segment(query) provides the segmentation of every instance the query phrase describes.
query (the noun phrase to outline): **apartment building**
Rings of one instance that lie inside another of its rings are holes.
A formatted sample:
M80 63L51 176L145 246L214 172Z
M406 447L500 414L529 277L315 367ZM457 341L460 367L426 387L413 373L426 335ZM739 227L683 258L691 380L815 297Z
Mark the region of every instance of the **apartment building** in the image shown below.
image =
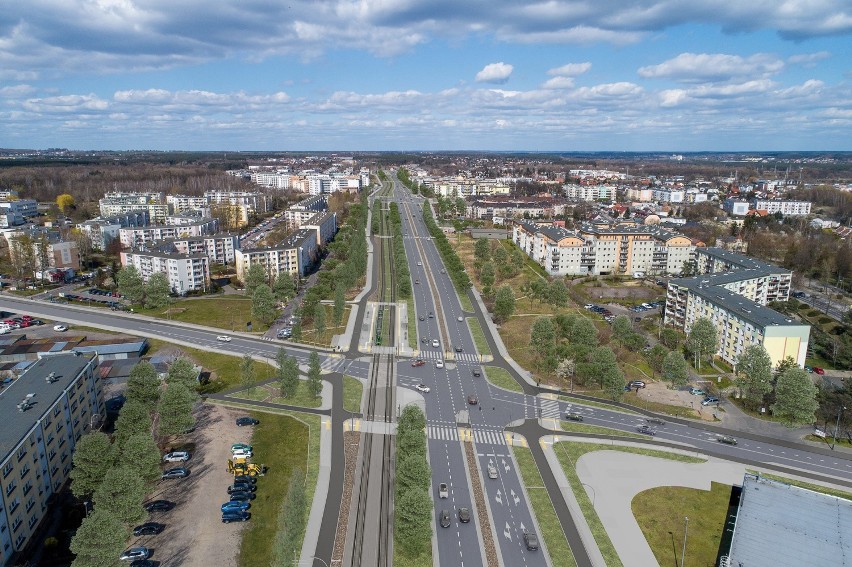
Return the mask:
M76 241L63 241L58 230L45 227L34 227L30 229L10 231L5 234L9 247L9 254L13 264L20 256L26 258L26 247L30 246L32 250L33 267L35 271L42 271L52 268L70 268L78 271L80 267L79 249Z
M229 264L235 261L235 252L240 249L240 236L235 234L222 233L213 235L195 236L189 236L176 238L157 243L157 248L163 252L173 252L186 255L206 255L209 260L220 264Z
M38 216L38 204L36 200L32 199L16 199L14 200L0 201L0 211L15 214L26 219Z
M668 285L664 322L688 331L698 318L706 317L715 323L720 344L718 354L733 365L744 349L751 344L762 344L769 353L774 365L790 355L802 367L806 355L810 328L765 306L772 301L788 301L792 277L791 271L741 254L720 248L699 248L695 254L695 265L698 276L671 280Z
M508 196L510 192L509 186L504 182L494 179L475 179L460 177L456 178L444 178L425 181L425 185L430 188L436 195L440 195L446 197L472 197L502 195Z
M336 213L328 211L324 211L315 214L305 222L298 227L302 229L315 230L317 242L319 246L323 246L331 240L337 232Z
M47 513L48 503L66 481L72 465L72 454L77 441L93 426L99 426L105 416L100 383L95 373L96 356L78 353L45 355L0 391L0 410L4 423L0 431L0 499L3 505L0 511L0 566L16 564Z
M600 185L581 185L570 184L563 186L565 196L569 199L577 201L599 201L597 200L611 201L616 198L617 190L616 186Z
M135 210L116 216L105 218L96 218L77 224L76 227L79 231L88 236L93 249L99 251L105 250L112 240L120 238L120 229L127 227L141 227L148 226L150 220L149 215L147 210Z
M248 269L254 264L261 264L270 276L277 277L281 274L304 276L316 260L318 252L317 231L309 229L302 229L292 235L280 245L246 250L235 250L235 257L236 270L238 279L243 280Z
M192 220L188 219L183 224L119 228L119 238L123 248L137 248L151 242L190 236L200 236L215 233L218 229L218 220L210 218Z
M653 196L653 200L664 203L683 203L686 199L686 191L679 189L661 188L657 188L652 191Z
M209 260L206 254L184 254L168 252L134 250L121 253L121 263L123 267L134 265L145 282L154 274L159 272L166 274L171 291L177 294L183 294L194 291L206 291L210 283Z
M784 200L776 199L755 199L752 203L754 210L765 210L770 214L780 213L786 216L804 216L810 214L812 203L807 201Z
M686 262L690 261L696 247L688 237L655 227L631 225L609 225L585 223L573 232L557 226L538 225L534 223L519 221L513 226L513 241L551 275L602 275L615 273L639 275L662 274L680 274Z
M328 198L324 195L315 195L302 200L284 211L284 218L289 228L297 228L309 220L318 212L328 209Z
M637 188L631 188L633 187L627 189L626 194L627 199L631 201L646 202L650 202L653 198L653 189L641 187Z
M206 196L167 195L166 202L170 205L171 209L175 214L179 214L188 211L205 208L209 207L209 202Z
M733 216L745 216L749 211L749 202L744 200L729 198L723 202L723 209L729 214Z
M141 210L148 212L150 222L163 222L170 212L170 207L164 200L162 193L151 192L147 193L129 193L113 192L105 195L99 202L101 217L110 217Z
M492 220L496 218L547 218L563 214L567 208L573 206L562 200L556 200L552 198L517 198L496 196L473 200L467 205L466 214L469 218Z
M360 191L362 184L362 177L359 175L347 175L336 173L330 174L310 174L306 176L306 180L308 192L312 195L324 195L339 192L345 192L356 193Z

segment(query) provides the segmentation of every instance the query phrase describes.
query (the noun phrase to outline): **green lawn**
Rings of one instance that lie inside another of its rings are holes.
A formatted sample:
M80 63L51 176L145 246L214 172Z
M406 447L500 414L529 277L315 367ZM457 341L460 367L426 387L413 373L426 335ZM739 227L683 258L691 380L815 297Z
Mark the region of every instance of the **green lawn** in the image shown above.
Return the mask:
M309 435L310 429L307 425L287 416L253 412L252 416L260 420L260 425L255 427L251 440L257 460L267 466L267 474L258 480L257 498L252 502L251 512L252 516L243 534L240 547L239 562L240 566L268 565L273 564L275 536L278 529L277 520L279 510L287 493L292 470L299 467L304 471L308 456ZM304 514L310 512L307 507Z
M487 343L486 338L479 322L475 317L468 317L466 320L477 350L480 355L491 355L492 353Z
M307 380L300 380L295 392L291 397L282 397L278 395L280 391L277 385L273 386L274 390L275 396L268 400L273 403L296 406L298 407L315 408L320 407L322 401L322 397L314 397L308 390Z
M417 316L415 310L415 304L413 298L407 298L407 320L408 342L408 346L413 349L417 348Z
M590 452L604 450L614 450L663 458L684 462L698 463L704 460L675 453L636 447L619 446L617 445L559 442L554 445L554 451L561 465L572 490L608 567L614 567L623 565L583 486L576 472L576 462L583 455Z
M523 392L522 388L509 372L502 368L493 366L487 366L483 368L485 376L489 382L501 388L515 392Z
M512 448L528 495L543 539L551 559L551 564L555 567L573 567L577 564L563 532L549 495L543 484L540 474L529 449L516 446Z
M603 403L584 400L579 400L575 398L567 396L559 396L559 400L573 403L579 405L595 407L628 414L637 414L638 412L623 408Z
M141 314L159 318L201 325L233 331L247 331L247 322L252 322L252 332L262 332L267 330L268 326L253 318L251 314L251 299L244 296L221 295L217 297L184 299L173 302L169 308L146 309L134 304L134 312Z
M682 560L681 554L685 524L684 518L688 517L688 534L686 544L686 565L701 566L711 566L715 564L727 514L732 486L712 482L710 491L668 486L649 489L636 495L631 504L634 516L660 565L675 565Z
M461 306L464 311L469 312L473 312L474 308L472 302L468 297L467 293L459 293L458 295Z
M345 410L351 412L356 413L360 411L363 387L361 381L350 376L344 375L343 380L343 405Z
M626 432L611 428L600 426L588 425L572 421L566 421L562 420L560 424L562 430L568 432L588 433L592 434L611 435L616 435L624 437L647 439L647 436L638 433Z

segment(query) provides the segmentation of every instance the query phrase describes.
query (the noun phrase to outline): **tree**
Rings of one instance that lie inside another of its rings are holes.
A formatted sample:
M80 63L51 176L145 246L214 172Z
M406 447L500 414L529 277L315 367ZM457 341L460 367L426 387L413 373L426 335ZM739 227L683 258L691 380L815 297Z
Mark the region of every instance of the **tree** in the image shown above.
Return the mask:
M198 368L187 358L182 357L172 362L169 368L166 380L168 384L178 383L183 385L193 392L197 388L199 372Z
M248 296L253 296L255 290L259 285L268 283L268 275L264 266L258 263L252 263L245 273L244 282L245 291Z
M100 485L93 495L93 501L96 509L103 508L109 510L122 522L129 525L140 521L147 515L142 505L147 490L145 481L136 469L129 464L123 464L108 469Z
M478 261L483 263L488 261L490 258L490 247L488 239L480 238L476 240L474 248L474 256Z
M302 332L301 321L299 320L292 326L291 331L291 339L295 342L300 342L302 338Z
M490 297L492 288L496 280L494 265L492 262L486 262L482 267L480 274L480 281L483 287L483 294Z
M509 319L515 311L515 299L514 292L509 285L503 285L498 290L495 298L494 311L494 316L496 320L501 322Z
M157 372L153 365L147 361L141 361L131 369L128 380L125 394L128 401L138 401L151 411L155 408L160 394L160 381L158 377Z
M161 271L151 275L144 287L144 299L145 307L150 308L160 308L169 305L170 299L170 286L167 275Z
M152 430L151 409L138 400L128 399L124 404L121 409L115 423L114 444L114 449L119 451L123 446L125 441L137 433L146 432L150 435Z
M547 292L547 302L551 305L558 307L562 307L566 305L568 301L568 290L562 279L555 279L548 285Z
M715 327L709 319L703 317L696 320L689 333L687 340L687 348L695 355L695 366L699 371L701 357L708 354L712 357L718 347L717 336Z
M241 359L239 366L241 384L246 387L250 387L255 381L255 365L252 356L247 352Z
M317 342L321 342L321 336L325 334L326 328L326 315L324 306L318 302L314 310L314 327L316 331L316 338Z
M322 391L321 370L319 355L314 351L312 351L309 357L308 372L308 385L309 391L315 398L320 396Z
M818 405L817 400L817 388L810 379L806 371L797 367L786 369L778 376L776 388L776 401L771 408L775 416L788 421L788 427L813 423Z
M765 348L760 344L754 344L747 347L739 357L736 364L737 382L743 398L752 404L757 405L763 403L765 396L772 391L772 363L771 358Z
M655 345L647 352L646 357L653 372L662 372L663 363L669 351L666 347L659 343Z
M294 551L301 548L302 538L306 525L305 510L306 506L305 483L305 476L301 469L295 468L291 474L287 493L284 503L279 512L278 519L278 528L276 535L275 556L277 565L284 565L289 563L292 559Z
M571 328L568 338L569 342L575 345L583 345L594 348L598 346L598 331L591 320L584 318L579 318Z
M574 358L564 358L559 361L556 370L556 375L563 380L571 379L572 390L573 392L573 379L576 369L576 364Z
M397 497L409 490L416 489L428 490L431 477L431 470L423 455L417 454L400 455L397 461L396 470L396 491Z
M117 558L124 551L128 533L128 529L117 516L105 506L97 508L85 518L71 540L70 549L76 556L71 567L115 567Z
M159 478L161 473L160 467L161 461L161 457L160 450L149 432L140 432L128 438L124 444L122 451L122 457L120 462L125 463L140 475L148 483L152 482Z
M196 400L196 394L180 383L169 385L162 394L158 406L158 431L161 436L177 435L193 427L195 422L192 412L193 406Z
M403 430L408 430L422 433L426 426L426 420L425 415L421 409L415 405L410 404L403 408L398 419L398 431Z
M345 296L345 289L344 284L338 283L335 288L334 304L332 318L335 326L340 326L345 312L346 303Z
M779 362L776 368L776 373L780 374L791 368L797 368L798 366L797 362L790 356L788 356Z
M616 364L605 368L601 375L601 386L611 400L616 401L621 399L623 395L626 382L625 377Z
M662 364L662 368L661 372L663 379L669 382L674 386L682 386L688 383L689 378L688 365L682 353L675 351L670 351L665 357Z
M104 456L110 454L110 439L105 433L94 431L81 437L76 446L72 456L73 467L70 472L71 484L71 490L75 497L80 498L90 495L95 491L102 481L108 467L104 466Z
M396 539L403 551L411 557L416 557L428 547L432 537L431 525L432 521L432 499L425 489L414 489L402 493L397 500L395 510L397 518L396 533Z
M670 328L666 328L661 331L660 338L660 342L670 350L676 350L680 346L681 340L681 333L674 329Z
M534 323L531 329L530 336L530 345L539 357L543 357L552 352L555 345L556 334L553 322L550 317L539 317Z
M425 456L426 454L426 439L422 431L417 431L406 429L397 432L397 455L419 454Z
M119 293L124 296L132 303L137 304L141 304L144 298L145 293L143 280L139 272L136 267L132 265L128 265L120 270L116 275L116 281Z
M73 196L67 193L63 193L56 197L56 204L59 209L62 213L67 215L69 209L75 207L75 201Z
M623 315L619 315L612 321L612 335L618 340L623 342L626 337L633 333L632 324L628 316Z
M298 362L295 357L288 356L283 348L279 348L276 359L278 365L277 372L277 376L282 397L290 397L294 395L299 385L299 371Z
M631 332L621 341L624 348L631 352L637 352L641 350L645 344L645 338L639 333Z
M256 287L252 295L252 299L251 312L252 316L267 325L271 324L277 318L277 313L276 300L270 287L264 283Z
M295 284L292 277L288 273L280 272L275 279L272 290L277 300L282 303L288 303L295 295Z

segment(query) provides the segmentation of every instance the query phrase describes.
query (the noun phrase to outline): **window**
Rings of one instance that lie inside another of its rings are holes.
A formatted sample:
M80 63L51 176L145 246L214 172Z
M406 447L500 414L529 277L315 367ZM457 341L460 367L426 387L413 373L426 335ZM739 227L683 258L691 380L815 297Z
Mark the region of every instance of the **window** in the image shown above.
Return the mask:
M61 410L61 408L57 405L54 409L53 415L54 417L58 416Z
M4 466L3 470L3 474L4 478L10 474L13 469L13 467L12 463L8 463Z
M17 452L16 456L17 456L18 461L22 460L26 454L26 449L22 446Z
M23 493L24 495L28 494L28 492L32 490L32 481L30 480L25 483L25 484L23 488Z
M32 528L34 524L36 524L39 518L39 517L35 515L31 517L30 518L28 522L28 528ZM34 502L33 500L33 504L34 506Z
M34 507L35 503L35 499L36 498L32 497L28 500L26 507L25 508L26 512L28 512ZM33 522L31 520L30 524L30 528L31 527ZM32 520L33 518L30 519Z
M30 466L25 464L21 471L20 476L22 479L27 475L30 470Z
M16 486L16 482L14 480L8 484L6 488L6 496L8 497L14 490Z
M9 504L8 511L10 515L15 511L20 504L19 498L15 497L13 501ZM13 525L13 532L16 528L16 524L20 525L20 520L18 517Z

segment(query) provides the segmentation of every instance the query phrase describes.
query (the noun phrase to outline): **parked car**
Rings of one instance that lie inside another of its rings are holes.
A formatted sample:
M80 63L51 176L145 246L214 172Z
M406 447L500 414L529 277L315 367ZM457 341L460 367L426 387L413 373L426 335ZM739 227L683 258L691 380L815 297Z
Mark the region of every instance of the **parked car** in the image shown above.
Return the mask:
M466 507L460 507L457 512L458 514L458 518L461 523L469 523L471 518L470 509Z
M445 509L442 509L439 515L439 520L441 527L446 528L450 527L451 521L449 512Z
M252 451L253 447L250 445L243 443L234 443L231 447L231 451L243 450Z
M446 483L440 483L439 486L439 498L448 498L448 487Z
M523 539L526 546L529 551L534 551L539 549L539 544L538 539L535 533L525 530L523 533Z
M689 393L693 395L706 396L706 392L701 389L693 387L689 389Z
M718 403L720 402L719 398L712 396L708 396L704 398L704 400L700 403L704 406L706 406L714 403Z
M130 567L157 567L158 564L156 562L149 559L138 559L130 562Z
M249 491L232 491L229 495L230 501L236 501L247 502L255 499L257 495L253 492Z
M582 422L584 419L582 415L575 413L566 413L565 419L566 417L566 419L571 421Z
M249 475L236 475L233 480L234 484L241 483L251 484L253 485L257 483L257 477Z
M815 373L819 375L824 375L825 373L824 369L820 367L813 367L814 374Z
M430 388L424 384L421 383L417 385L416 384L415 389L418 391L422 393L428 393L430 392Z
M139 537L137 536L150 535L158 535L164 530L165 526L161 524L153 522L148 522L137 526L133 530L133 535Z
M221 510L223 513L229 511L243 511L249 509L251 506L250 502L246 501L238 501L232 500L221 505Z
M139 559L147 559L151 554L151 550L146 547L135 547L125 550L118 558L123 561L131 561Z
M253 456L253 452L250 450L240 448L232 451L233 458L250 458Z
M162 479L178 479L187 477L189 474L189 469L182 467L178 467L176 468L168 469L163 472L161 476Z
M56 324L58 325L54 325L53 330L59 332L64 332L68 330L68 326L61 324Z
M646 386L645 382L640 380L636 380L628 382L628 386L631 388L645 388Z
M240 522L248 521L251 517L251 513L243 510L234 510L232 511L227 511L222 513L221 519L223 523Z
M257 425L260 423L257 419L250 417L244 416L246 417L240 417L236 419L236 426L242 426Z
M163 456L163 462L183 462L189 460L190 456L190 453L186 451L174 451L170 452Z
M143 505L144 509L149 512L160 511L169 511L175 507L175 503L167 500L154 500Z
M227 487L227 491L229 495L235 492L253 492L257 490L256 484L237 482L233 482L235 483Z

